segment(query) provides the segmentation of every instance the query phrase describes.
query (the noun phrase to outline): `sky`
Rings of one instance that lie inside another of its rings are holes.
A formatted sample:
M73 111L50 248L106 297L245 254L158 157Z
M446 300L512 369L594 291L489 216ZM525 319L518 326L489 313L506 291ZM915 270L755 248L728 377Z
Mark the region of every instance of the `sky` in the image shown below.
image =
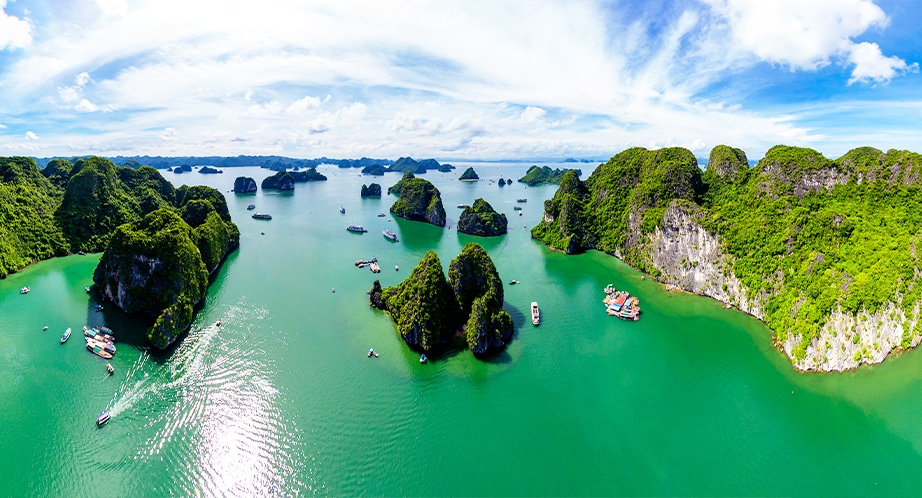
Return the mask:
M302 158L429 157L460 160L606 158L629 147L683 146L703 158L720 143L742 148L754 160L775 144L811 147L833 159L860 145L922 151L922 29L922 4L914 0L771 0L505 1L497 0L381 1L27 0L0 0L0 154L44 157L86 155L279 155Z

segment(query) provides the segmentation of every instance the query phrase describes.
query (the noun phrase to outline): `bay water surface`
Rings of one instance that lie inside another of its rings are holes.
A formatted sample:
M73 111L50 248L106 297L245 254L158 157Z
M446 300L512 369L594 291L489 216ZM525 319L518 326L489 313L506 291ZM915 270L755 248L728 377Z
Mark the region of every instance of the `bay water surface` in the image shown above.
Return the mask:
M671 292L610 256L595 252L568 257L530 239L529 229L541 220L542 202L555 194L556 186L525 187L518 183L502 188L489 180L522 177L529 164L473 164L483 181L458 182L461 170L423 175L440 189L452 228L461 211L454 206L482 197L510 218L507 236L479 239L427 224L396 219L387 212L395 197L359 198L360 185L377 181L386 191L400 176L361 177L356 169L320 168L330 181L296 185L295 192L228 193L236 176L252 176L259 182L273 172L257 168L228 168L220 175L162 173L175 184L207 184L223 191L242 236L240 246L214 275L205 303L189 333L165 353L149 349L143 334L150 321L114 310L94 312L97 296L84 292L100 255L72 256L42 262L0 281L0 496L379 495L784 495L801 496L918 495L916 474L922 469L922 352L908 352L881 365L840 374L801 374L771 344L772 332L755 319L712 300L680 292ZM376 278L385 286L399 284L428 250L436 251L444 267L472 240L484 245L504 281L517 278L519 285L505 285L505 307L515 319L516 335L508 349L485 361L466 351L444 354L425 365L402 341L388 316L369 307L366 293ZM118 350L110 377L104 362L83 349L82 325L106 325L115 330ZM606 283L639 296L644 312L639 323L607 317L601 301ZM376 256L382 265L379 276L354 266L354 260ZM539 301L543 322L535 328L528 317L530 302ZM94 418L105 408L113 414L110 423L97 429ZM271 221L253 220L250 202L274 217ZM370 232L357 235L344 230L349 223L363 224ZM385 227L399 233L398 244L381 236ZM521 217L513 210L517 197L527 197ZM58 339L68 326L75 335L63 346ZM372 346L381 356L365 356Z

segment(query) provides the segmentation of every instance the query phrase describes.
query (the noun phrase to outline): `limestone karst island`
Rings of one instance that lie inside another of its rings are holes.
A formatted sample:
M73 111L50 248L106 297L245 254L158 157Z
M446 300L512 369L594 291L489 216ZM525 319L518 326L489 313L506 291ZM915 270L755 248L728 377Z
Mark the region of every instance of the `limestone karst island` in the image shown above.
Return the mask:
M922 464L922 263L921 4L907 0L477 2L201 2L0 0L0 428L0 497L591 496L675 496L914 497L920 494L914 477Z

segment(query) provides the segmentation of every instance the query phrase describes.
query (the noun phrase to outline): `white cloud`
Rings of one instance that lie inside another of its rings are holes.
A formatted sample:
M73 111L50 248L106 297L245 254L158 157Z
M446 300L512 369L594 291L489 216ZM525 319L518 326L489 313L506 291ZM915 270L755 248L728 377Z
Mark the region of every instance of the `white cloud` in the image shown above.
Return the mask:
M793 70L815 70L836 61L855 65L849 84L856 82L885 82L913 68L900 58L884 56L876 43L856 43L851 39L867 32L871 28L885 28L890 21L883 10L871 0L783 0L761 1L735 0L700 0L711 6L714 12L725 19L727 28L738 48L753 53L761 60L789 67Z
M80 112L94 112L98 110L98 107L87 99L80 99L80 102L73 108Z
M124 16L128 11L128 5L127 0L96 0L96 4L102 11L104 15L111 16Z
M31 26L28 20L9 15L5 11L7 4L7 0L0 0L0 50L18 48L24 48L30 45L32 41Z
M165 141L171 141L175 140L180 137L173 127L168 127L164 129L163 133L158 135L160 140Z
M294 102L286 109L286 113L300 116L304 115L309 111L319 108L323 104L327 102L332 98L329 94L322 100L318 97L306 96Z
M6 125L0 124L0 129L4 129L9 128Z
M539 107L531 106L527 106L520 115L521 119L527 123L533 123L542 119L546 114L545 110Z
M25 135L25 139L28 140L36 140L39 138L38 137L35 133L31 131L27 131Z
M82 72L77 74L75 78L75 84L81 87L86 85L91 79L87 72Z
M876 43L862 42L852 46L847 60L855 66L848 84L859 82L867 83L872 82L877 83L886 82L901 74L918 71L918 63L908 64L897 57L885 57Z

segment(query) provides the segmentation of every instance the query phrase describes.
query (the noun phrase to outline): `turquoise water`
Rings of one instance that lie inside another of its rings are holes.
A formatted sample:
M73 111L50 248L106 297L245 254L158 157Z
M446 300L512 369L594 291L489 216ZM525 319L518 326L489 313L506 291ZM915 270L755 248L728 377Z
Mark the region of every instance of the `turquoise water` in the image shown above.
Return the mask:
M873 368L833 375L797 373L771 343L771 333L760 322L709 299L667 291L614 258L596 253L565 257L530 239L528 228L540 221L541 205L557 188L457 182L459 172L426 175L442 192L452 227L460 210L453 206L483 197L510 219L509 235L485 240L420 223L375 216L387 211L394 198L360 199L360 185L374 181L388 188L399 176L359 177L356 170L323 169L330 182L297 185L294 193L225 194L241 233L241 246L221 267L189 335L167 352L149 351L142 336L146 321L109 309L96 314L94 296L85 293L99 255L75 256L42 262L0 282L0 496L296 495L793 495L798 496L917 495L914 473L922 467L922 353L910 352ZM389 286L403 279L428 249L436 250L444 266L472 239L486 247L504 280L517 279L523 283L506 287L506 306L517 324L514 342L499 356L483 362L465 351L447 354L424 366L399 337L388 316L369 308L366 293L376 277ZM104 361L84 351L79 334L82 325L108 324L119 337L115 376L106 376ZM604 314L601 289L610 282L640 296L645 314L639 322L623 322ZM204 183L227 192L238 174L262 180L270 171L233 167L221 175L163 173L173 183ZM529 165L473 165L482 178L520 177ZM356 259L378 256L383 272L377 276L352 264ZM540 302L543 321L535 328L527 318L530 301ZM251 202L274 220L252 220L245 208ZM114 414L108 425L96 429L95 418L106 407ZM359 236L344 231L348 223L362 223L370 232ZM399 233L400 243L391 243L380 234L387 227ZM522 217L512 210L517 197L528 197ZM75 334L64 346L58 341L66 326ZM220 317L225 325L219 330L208 326ZM17 292L27 284L34 290L26 296ZM366 358L370 346L381 356Z

